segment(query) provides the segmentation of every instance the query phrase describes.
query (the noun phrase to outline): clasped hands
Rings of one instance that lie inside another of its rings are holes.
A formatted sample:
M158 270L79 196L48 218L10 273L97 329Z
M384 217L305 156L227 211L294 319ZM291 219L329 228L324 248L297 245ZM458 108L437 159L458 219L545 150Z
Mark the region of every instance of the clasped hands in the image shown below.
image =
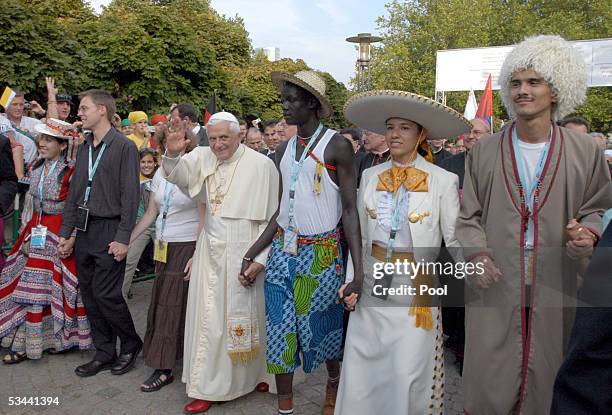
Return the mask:
M256 280L258 274L262 272L265 266L248 258L243 258L242 266L240 271L239 280L242 286L246 288L252 287Z
M597 239L596 235L585 227L578 223L576 219L571 219L566 226L566 233L568 240L566 244L567 252L568 256L573 259L577 259L586 258L592 255L594 246ZM482 255L475 258L470 262L477 263L482 263L484 270L483 275L474 274L473 281L478 288L487 288L492 284L498 282L503 275L491 257Z

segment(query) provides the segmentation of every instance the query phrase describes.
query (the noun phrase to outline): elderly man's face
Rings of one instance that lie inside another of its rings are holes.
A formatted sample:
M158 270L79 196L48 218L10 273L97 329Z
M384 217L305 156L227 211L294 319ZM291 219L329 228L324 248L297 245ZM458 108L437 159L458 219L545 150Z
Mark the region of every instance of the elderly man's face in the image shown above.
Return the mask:
M368 152L376 151L381 152L385 150L387 146L386 141L386 136L369 131L365 131L363 137L363 141L364 149Z
M245 144L252 149L259 152L263 145L263 142L261 134L258 130L253 132L248 132L246 138Z
M476 142L481 138L486 135L490 133L488 123L481 119L476 118L470 121L472 127L470 133L466 136L464 138L463 142L465 146L465 150L469 151Z
M428 139L428 142L432 149L438 150L444 147L445 141L447 140L443 139Z
M230 158L238 148L240 143L240 138L239 131L234 132L231 128L231 124L227 121L221 121L213 125L208 125L207 131L211 150L219 160L226 160Z

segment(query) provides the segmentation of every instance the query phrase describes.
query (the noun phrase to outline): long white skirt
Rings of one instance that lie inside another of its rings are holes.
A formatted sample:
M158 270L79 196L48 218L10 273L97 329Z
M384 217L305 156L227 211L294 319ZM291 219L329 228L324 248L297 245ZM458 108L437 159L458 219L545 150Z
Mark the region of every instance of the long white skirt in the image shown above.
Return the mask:
M415 316L408 316L408 307L370 307L367 293L350 317L346 340L343 364L338 395L335 410L335 415L411 414L418 415L442 413L444 382L444 377L441 315L437 308L432 308L434 326L431 331L415 327Z

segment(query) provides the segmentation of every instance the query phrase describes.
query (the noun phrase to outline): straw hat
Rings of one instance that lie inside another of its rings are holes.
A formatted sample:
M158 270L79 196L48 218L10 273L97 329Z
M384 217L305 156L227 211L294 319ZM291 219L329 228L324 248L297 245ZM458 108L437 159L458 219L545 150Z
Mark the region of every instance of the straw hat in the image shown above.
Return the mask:
M44 124L42 123L36 125L35 129L38 133L48 135L57 138L68 140L79 138L79 134L75 127L71 124L61 120L52 118L48 118Z
M344 112L347 119L352 123L363 129L384 135L386 131L386 121L391 118L400 118L409 120L419 124L427 130L427 137L431 139L448 138L469 132L471 128L471 123L455 110L428 98L408 92L392 90L376 90L357 94L350 98L345 105Z
M282 92L285 82L288 82L298 86L310 92L319 102L321 106L319 113L319 118L324 118L329 117L332 113L332 108L330 103L326 97L325 98L326 88L325 82L315 71L300 71L294 74L276 71L271 74L273 84Z

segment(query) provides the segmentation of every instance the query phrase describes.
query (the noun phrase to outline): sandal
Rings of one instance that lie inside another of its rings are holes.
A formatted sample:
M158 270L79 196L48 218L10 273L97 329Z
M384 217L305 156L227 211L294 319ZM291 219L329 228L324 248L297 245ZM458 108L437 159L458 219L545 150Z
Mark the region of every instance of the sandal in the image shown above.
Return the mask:
M160 370L155 370L151 376L141 385L141 391L146 392L151 392L156 391L169 384L173 382L174 378L171 373L167 374Z
M28 359L27 354L23 352L15 352L11 351L3 357L3 360L2 360L4 364L17 364L24 361Z
M56 348L51 348L46 350L47 353L51 355L56 355L65 354L70 352L76 349L76 346L74 346L69 348L61 350L57 350Z

